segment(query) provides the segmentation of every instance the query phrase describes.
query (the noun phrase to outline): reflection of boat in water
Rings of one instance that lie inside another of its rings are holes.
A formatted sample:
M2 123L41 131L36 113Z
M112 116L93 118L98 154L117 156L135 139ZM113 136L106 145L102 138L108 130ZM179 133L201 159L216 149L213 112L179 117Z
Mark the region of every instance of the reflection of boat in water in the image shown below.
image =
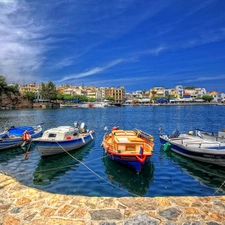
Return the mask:
M107 157L103 157L102 159L103 163L105 166L105 172L107 175L112 184L117 186L127 191L132 194L134 194L140 196L144 196L147 192L149 189L150 182L154 181L153 180L154 170L154 164L149 161L144 165L142 170L141 173L137 173L136 171L132 170L128 167L124 166L123 164L115 163Z
M72 168L75 168L79 166L81 161L89 154L94 145L94 142L90 142L90 143L86 145L78 150L70 151L70 153L69 154L57 155L44 159L40 159L40 160L33 175L33 181L34 185L38 185L43 186L47 185L54 181L59 180L60 180L60 177ZM75 160L78 159L79 161Z
M170 151L163 151L162 149L163 154L170 160L174 162L180 166L184 171L202 184L209 187L216 189L219 193L224 193L225 189L225 185L222 185L225 180L225 174L224 167L222 167L212 164L201 162L195 161L180 155L174 152Z
M21 154L23 154L27 151L26 150L25 148L17 147L15 148L10 149L10 151L0 151L0 165L4 163L9 163L7 162L11 161L17 157L23 158L25 157ZM0 167L1 169L1 165Z

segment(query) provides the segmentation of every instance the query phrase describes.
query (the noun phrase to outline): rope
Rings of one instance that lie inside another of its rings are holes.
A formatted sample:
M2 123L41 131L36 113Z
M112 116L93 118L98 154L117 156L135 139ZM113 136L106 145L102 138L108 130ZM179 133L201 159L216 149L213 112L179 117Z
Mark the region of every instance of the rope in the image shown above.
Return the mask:
M137 195L128 191L126 191L126 190L115 185L111 183L99 175L90 168L84 163L79 160L72 155L68 152L57 142L58 146L59 144L59 147L63 149L63 151L64 151L73 158L73 159L77 161L84 166L91 172L95 175L100 179L102 180L113 187L114 187L128 193L137 197L140 195Z
M222 184L216 191L213 195L214 196L225 184L225 180Z

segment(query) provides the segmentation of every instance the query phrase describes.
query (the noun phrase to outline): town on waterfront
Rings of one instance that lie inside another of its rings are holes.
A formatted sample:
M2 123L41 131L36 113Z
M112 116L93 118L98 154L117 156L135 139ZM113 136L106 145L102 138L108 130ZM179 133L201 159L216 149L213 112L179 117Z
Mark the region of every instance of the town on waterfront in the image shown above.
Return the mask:
M4 76L1 76L1 109L22 108L43 108L50 107L48 108L57 107L80 107L84 108L114 106L138 106L163 105L208 104L223 105L225 102L225 93L220 93L216 91L212 91L208 92L205 88L201 87L189 86L190 87L179 85L171 88L159 87L152 87L148 90L137 90L131 93L126 92L125 86L115 87L101 87L78 85L72 85L66 84L56 87L54 83L51 82L38 84L34 83L24 85L12 84L7 84ZM13 97L7 93L11 93L17 97ZM26 102L26 104L21 104L21 98L23 103Z

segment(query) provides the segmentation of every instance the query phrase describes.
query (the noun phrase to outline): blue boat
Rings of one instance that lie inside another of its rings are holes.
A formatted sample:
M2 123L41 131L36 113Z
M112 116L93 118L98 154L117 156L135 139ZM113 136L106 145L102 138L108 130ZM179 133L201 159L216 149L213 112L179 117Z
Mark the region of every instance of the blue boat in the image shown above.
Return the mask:
M218 166L225 166L225 143L220 142L216 141L211 141L203 139L197 136L194 136L192 132L190 132L187 134L180 134L179 131L175 130L171 135L161 134L160 137L160 142L164 145L164 149L165 151L170 150L186 157L199 161L217 165Z
M45 157L55 155L62 153L66 153L73 150L80 148L84 146L94 139L95 135L95 131L93 130L87 130L85 123L81 123L80 127L79 128L77 121L76 123L75 121L74 126L61 126L54 128L49 129L44 132L42 136L43 137L36 138L32 140L33 142L36 146L41 156L41 157Z
M30 141L34 138L40 137L42 134L42 125L44 124L37 124L39 125L31 126L19 126L15 127L13 126L6 130L1 133L0 134L0 150L3 150L21 146L22 144Z

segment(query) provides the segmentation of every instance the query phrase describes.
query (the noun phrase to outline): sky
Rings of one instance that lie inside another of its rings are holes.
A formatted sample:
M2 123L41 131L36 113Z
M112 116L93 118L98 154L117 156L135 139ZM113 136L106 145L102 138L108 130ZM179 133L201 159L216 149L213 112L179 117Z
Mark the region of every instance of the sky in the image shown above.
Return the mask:
M40 84L42 82L46 83L51 81L57 86L64 84L104 87L115 87L124 86L127 92L132 92L138 90L148 90L154 87L174 88L176 85L191 86L206 88L206 91L217 91L225 94L225 0L0 0L0 74L6 77L7 83L17 83L21 85L32 83Z

